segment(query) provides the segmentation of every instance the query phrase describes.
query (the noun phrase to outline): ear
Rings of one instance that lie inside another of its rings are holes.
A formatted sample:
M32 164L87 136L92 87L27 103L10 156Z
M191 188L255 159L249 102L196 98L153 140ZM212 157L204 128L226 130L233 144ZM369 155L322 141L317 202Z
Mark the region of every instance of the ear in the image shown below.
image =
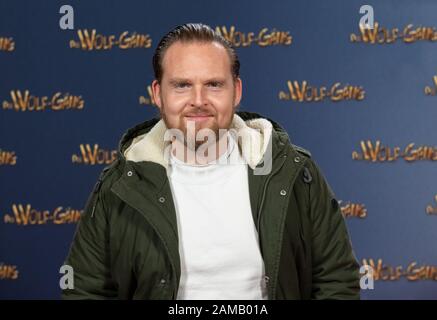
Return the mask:
M234 80L234 109L235 109L239 106L242 96L242 81L240 77L239 77Z
M153 99L158 108L161 109L162 104L160 92L161 90L159 82L155 79L152 83L151 88L152 86L152 93Z

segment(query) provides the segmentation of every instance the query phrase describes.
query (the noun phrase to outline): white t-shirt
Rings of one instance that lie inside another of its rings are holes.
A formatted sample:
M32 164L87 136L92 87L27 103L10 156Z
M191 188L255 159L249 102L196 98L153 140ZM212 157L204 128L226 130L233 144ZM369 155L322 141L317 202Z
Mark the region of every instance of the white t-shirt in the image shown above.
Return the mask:
M181 259L181 277L177 299L205 299L209 300L226 299L243 299L252 300L267 299L264 265L259 246L258 237L253 218L250 203L247 166L242 159L236 142L232 136L228 134L228 149L216 162L204 165L188 165L171 155L168 174L177 214L179 238L179 251ZM229 158L233 159L232 164L222 164Z

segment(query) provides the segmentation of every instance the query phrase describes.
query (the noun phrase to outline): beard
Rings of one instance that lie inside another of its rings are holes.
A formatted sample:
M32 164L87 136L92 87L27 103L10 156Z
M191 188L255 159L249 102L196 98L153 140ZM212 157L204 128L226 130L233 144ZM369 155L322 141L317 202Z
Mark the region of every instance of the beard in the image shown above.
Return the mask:
M170 123L166 115L164 104L160 110L161 117L168 129L176 129L182 131L182 137L179 135L176 136L179 141L189 148L197 151L199 147L205 144L208 145L218 142L230 127L235 111L233 109L232 115L224 128L220 128L213 113L213 117L203 122L197 122L193 120L186 121L185 114L182 114L179 119L177 125ZM196 112L199 114L204 114L210 111L200 109ZM193 112L189 113L193 115Z

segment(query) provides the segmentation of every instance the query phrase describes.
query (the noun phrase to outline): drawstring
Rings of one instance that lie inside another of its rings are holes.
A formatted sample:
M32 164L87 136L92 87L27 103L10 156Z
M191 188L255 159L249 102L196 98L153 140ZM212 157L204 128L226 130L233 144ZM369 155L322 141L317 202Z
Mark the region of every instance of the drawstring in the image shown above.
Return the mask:
M310 172L308 168L306 167L304 167L303 176L303 181L306 183L310 183L312 181L312 177Z
M102 181L100 177L96 184L94 188L93 193L94 195L97 194L93 202L93 206L91 216L93 219L96 206L99 199L99 191L101 184Z

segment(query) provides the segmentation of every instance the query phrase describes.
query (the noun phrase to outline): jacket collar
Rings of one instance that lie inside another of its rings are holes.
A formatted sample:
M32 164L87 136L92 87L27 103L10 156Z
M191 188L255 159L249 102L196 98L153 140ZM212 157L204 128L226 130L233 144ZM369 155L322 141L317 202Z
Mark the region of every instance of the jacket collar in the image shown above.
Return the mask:
M145 128L141 128L141 125L127 132L120 145L120 153L126 160L136 162L149 161L160 165L167 169L169 164L165 155L168 143L164 139L164 135L167 128L163 120L154 119L156 120L148 123L151 128L145 132ZM273 126L270 120L259 117L249 117L245 120L236 113L233 118L230 129L235 130L238 137L242 137L238 141L238 146L242 156L252 170L258 165L269 150L271 151L271 145ZM248 113L240 113L244 116Z

